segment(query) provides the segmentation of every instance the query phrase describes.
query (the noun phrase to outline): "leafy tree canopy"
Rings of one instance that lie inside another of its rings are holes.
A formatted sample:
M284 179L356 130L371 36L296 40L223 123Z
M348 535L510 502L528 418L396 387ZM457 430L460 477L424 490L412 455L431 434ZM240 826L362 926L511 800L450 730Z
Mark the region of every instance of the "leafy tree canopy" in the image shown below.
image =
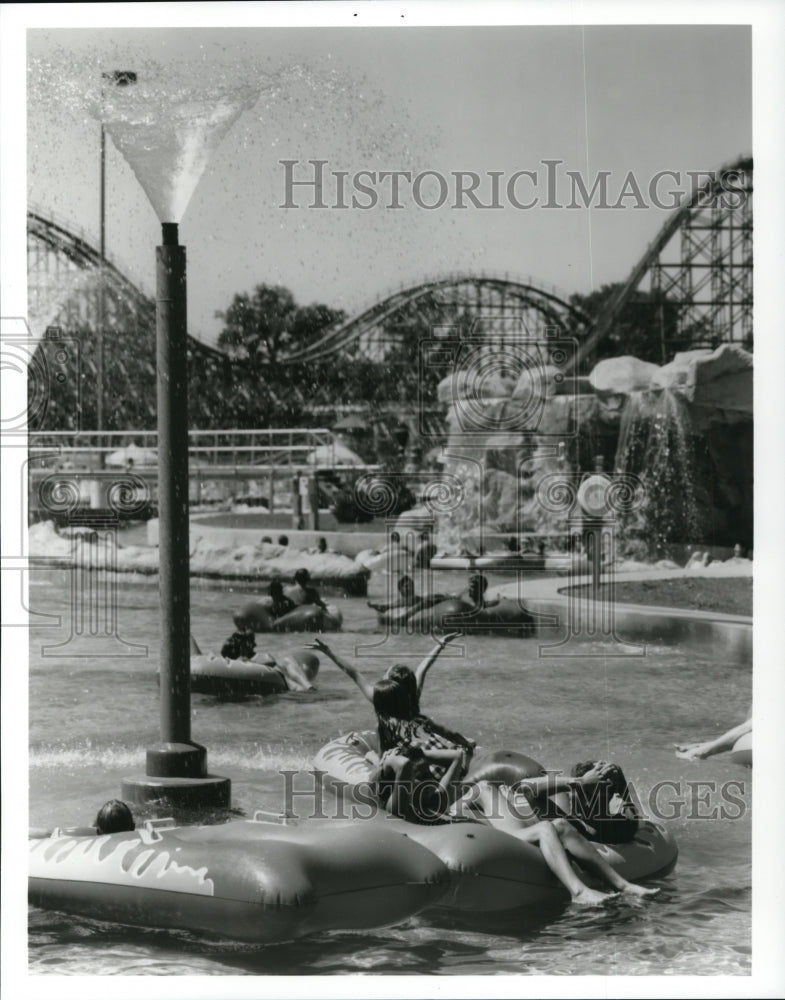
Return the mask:
M260 283L249 293L236 294L227 310L215 313L225 324L217 344L235 358L248 359L253 367L262 366L276 367L284 356L309 346L329 324L343 318L345 313L322 304L299 306L290 291L283 287Z

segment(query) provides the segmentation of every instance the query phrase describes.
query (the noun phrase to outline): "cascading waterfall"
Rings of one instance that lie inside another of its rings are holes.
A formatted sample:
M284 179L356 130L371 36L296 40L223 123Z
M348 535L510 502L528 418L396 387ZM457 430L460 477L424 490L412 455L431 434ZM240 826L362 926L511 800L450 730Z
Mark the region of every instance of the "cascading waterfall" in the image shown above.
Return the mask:
M454 509L448 512L439 514L436 519L435 544L439 552L459 553L465 548L463 540L466 533L482 525L482 467L477 461L467 457L452 456L448 454L445 458L444 472L448 475L456 478L464 488L460 504Z
M701 537L700 517L696 496L696 474L692 424L687 403L680 394L667 388L631 392L622 417L615 461L615 470L620 473L633 473L643 482L644 500L641 508L624 521L621 527L625 541L639 540L648 545L651 555L663 556L668 543L693 541Z

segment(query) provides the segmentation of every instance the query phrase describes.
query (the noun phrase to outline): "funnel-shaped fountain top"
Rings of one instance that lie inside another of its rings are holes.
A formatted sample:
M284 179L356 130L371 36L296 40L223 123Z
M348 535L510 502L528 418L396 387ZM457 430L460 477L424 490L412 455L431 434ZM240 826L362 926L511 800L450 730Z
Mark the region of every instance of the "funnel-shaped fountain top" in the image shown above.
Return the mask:
M192 79L169 79L164 69L147 66L136 75L136 80L120 85L105 73L100 97L92 109L132 169L162 223L179 223L210 158L230 128L244 110L253 106L259 98L261 87L257 84L208 79L194 69Z

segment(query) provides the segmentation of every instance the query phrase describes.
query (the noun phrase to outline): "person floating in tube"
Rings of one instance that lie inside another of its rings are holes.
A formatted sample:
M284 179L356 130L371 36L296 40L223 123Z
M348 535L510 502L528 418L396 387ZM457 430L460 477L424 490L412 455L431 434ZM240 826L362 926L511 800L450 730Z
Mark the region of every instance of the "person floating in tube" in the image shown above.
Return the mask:
M487 579L481 574L473 574L469 580L468 587L459 594L459 599L466 603L471 611L478 611L483 609L492 607L499 604L500 599L486 600L485 595L488 585Z
M283 586L280 580L273 580L268 587L268 594L271 600L270 610L274 619L280 618L294 610L297 607L293 600L286 596L284 592Z
M241 629L232 634L223 645L221 651L221 655L225 658L231 660L242 660L246 661L250 660L254 657L256 650L255 636L253 630L249 629Z
M287 595L290 600L297 606L309 605L315 605L325 611L328 611L327 606L320 596L316 588L312 585L309 571L305 568L299 568L294 575L294 586L288 588Z
M413 579L409 575L404 575L399 578L397 585L397 589L399 594L399 599L388 604L376 604L371 602L367 602L368 606L380 613L383 613L393 609L405 607L414 607L422 602L422 598L417 596Z
M135 823L129 806L121 800L113 799L105 803L99 811L93 824L96 829L98 835L134 831Z

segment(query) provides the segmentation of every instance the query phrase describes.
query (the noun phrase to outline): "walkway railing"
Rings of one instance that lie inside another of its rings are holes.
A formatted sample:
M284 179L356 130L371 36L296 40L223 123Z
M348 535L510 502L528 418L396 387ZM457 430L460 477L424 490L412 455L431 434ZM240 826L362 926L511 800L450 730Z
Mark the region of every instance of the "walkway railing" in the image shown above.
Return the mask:
M325 428L296 428L288 429L241 430L235 429L195 430L190 432L189 463L190 501L193 506L223 504L231 500L266 506L270 511L295 508L317 488L317 477L321 471L359 475L379 469L379 465L347 463L331 431ZM130 515L143 506L148 517L156 511L158 496L157 434L152 431L59 432L29 434L29 510L43 516L56 510L59 502L52 498L72 496L76 509L104 511L119 486L133 493Z
M193 430L189 432L189 455L191 463L232 468L243 466L273 465L286 468L314 464L305 461L311 453L320 448L318 465L325 467L339 467L340 453L336 453L336 441L331 431L325 428ZM135 447L142 452L150 452L149 461L132 461L135 468L153 467L157 464L154 454L157 444L157 433L153 431L81 431L33 432L29 434L28 443L31 457L49 455L82 457L90 467L99 468L112 453Z

